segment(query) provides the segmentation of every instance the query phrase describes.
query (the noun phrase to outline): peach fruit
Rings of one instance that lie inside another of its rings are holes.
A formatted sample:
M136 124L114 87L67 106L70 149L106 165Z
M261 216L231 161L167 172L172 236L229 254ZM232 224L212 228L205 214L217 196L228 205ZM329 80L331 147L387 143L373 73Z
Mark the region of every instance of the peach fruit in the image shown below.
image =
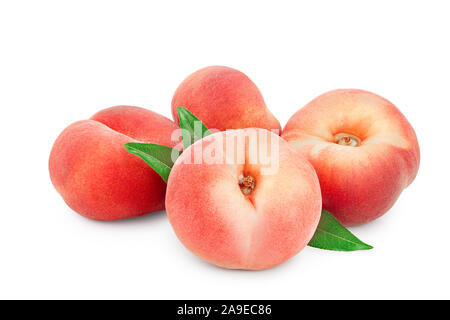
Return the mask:
M89 120L85 120L74 123L66 128L59 136L54 144L50 155L49 166L51 181L64 200L73 210L86 217L98 220L114 220L138 216L148 213L164 209L164 204L166 184L154 170L138 157L127 152L124 147L125 142L141 142L161 144L173 147L180 141L171 141L171 133L179 127L174 122L158 114L143 108L128 106L117 106L100 111Z
M179 123L177 107L185 107L202 121L208 128L221 130L253 127L277 130L279 135L281 132L280 124L267 107L259 90L253 82L243 73L239 71L228 67L220 66L210 66L197 71L190 75L180 84L175 93L172 100L172 114L175 121Z
M321 198L319 182L313 168L307 160L296 152L280 137L264 129L248 128L250 129L229 130L215 133L196 142L186 149L175 163L169 177L166 198L166 210L171 224L177 236L190 251L209 262L225 268L254 270L267 268L278 265L297 253L308 244L317 227L321 212Z
M414 180L419 167L420 155L418 143L414 130L400 111L389 101L375 94L361 90L344 89L328 92L316 98L291 117L283 130L282 137L300 153L307 157L316 170L321 186L324 209L330 211L343 225L359 225L373 220L381 216L391 208L404 188Z

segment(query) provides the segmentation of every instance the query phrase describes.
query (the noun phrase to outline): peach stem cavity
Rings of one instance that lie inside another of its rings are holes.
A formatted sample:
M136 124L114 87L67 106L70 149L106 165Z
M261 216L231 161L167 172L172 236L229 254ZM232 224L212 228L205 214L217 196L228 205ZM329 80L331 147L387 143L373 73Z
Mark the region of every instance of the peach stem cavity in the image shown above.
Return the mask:
M239 186L243 194L247 196L251 194L255 187L256 182L255 178L250 175L243 176L245 175L241 174L239 177Z
M354 135L346 133L339 133L334 136L335 143L339 144L339 145L355 147L359 146L361 143L361 139L358 137Z

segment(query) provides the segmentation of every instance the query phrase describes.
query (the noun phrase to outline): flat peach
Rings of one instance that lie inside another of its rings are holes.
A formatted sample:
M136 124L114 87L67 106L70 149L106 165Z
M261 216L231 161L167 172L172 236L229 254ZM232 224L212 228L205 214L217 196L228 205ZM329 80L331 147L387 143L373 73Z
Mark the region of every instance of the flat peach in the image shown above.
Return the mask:
M254 83L243 73L239 71L228 67L220 66L211 66L199 70L190 75L180 84L175 93L172 100L172 114L175 122L180 123L176 107L185 107L203 122L208 128L220 130L255 127L270 130L277 130L278 135L282 132L280 124L266 106L262 94Z
M50 176L53 184L64 200L73 210L86 217L98 220L114 220L134 217L164 209L164 203L166 184L155 171L138 157L129 153L125 149L123 145L129 142L143 142L161 144L173 147L180 141L171 141L171 133L179 128L174 122L156 113L142 108L127 106L118 106L103 110L96 114L89 120L82 120L67 127L59 136L55 142L50 155L49 164Z
M413 181L418 171L420 159L419 147L414 130L402 113L389 101L370 92L359 90L336 90L324 94L313 100L291 117L283 131L282 137L301 154L307 157L316 170L320 182L324 208L334 214L339 221L345 225L357 225L369 222L381 216L391 208L404 188Z
M318 179L312 167L307 160L290 148L287 143L278 136L266 130L253 128L219 132L198 141L185 150L175 163L169 176L166 200L166 209L171 224L177 236L190 251L209 262L226 268L259 270L275 266L295 255L305 247L315 232L321 213L321 197Z

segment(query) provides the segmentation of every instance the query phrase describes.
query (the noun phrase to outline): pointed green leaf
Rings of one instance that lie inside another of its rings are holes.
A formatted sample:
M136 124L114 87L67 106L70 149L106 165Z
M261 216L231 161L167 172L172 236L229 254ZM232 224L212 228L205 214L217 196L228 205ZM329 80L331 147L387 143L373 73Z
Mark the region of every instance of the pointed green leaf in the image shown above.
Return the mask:
M312 247L329 250L345 251L368 250L374 248L373 247L363 242L353 235L350 231L340 224L336 218L330 213L324 210L322 210L321 218L317 229L314 235L308 245Z
M177 107L179 117L180 125L182 136L183 144L185 149L198 140L212 133L208 129L197 117L193 115L190 111L183 107Z
M175 160L176 160L181 153L179 150L162 145L142 143L125 143L125 149L129 152L138 156L144 160L148 164L160 175L163 180L167 183L170 172Z

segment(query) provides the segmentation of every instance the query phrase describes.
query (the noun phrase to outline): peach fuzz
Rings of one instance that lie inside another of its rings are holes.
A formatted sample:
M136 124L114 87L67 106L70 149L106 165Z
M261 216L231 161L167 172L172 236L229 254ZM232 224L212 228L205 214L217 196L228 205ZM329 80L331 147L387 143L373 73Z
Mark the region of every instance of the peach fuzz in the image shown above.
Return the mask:
M138 157L129 153L125 149L123 145L129 142L141 142L161 144L173 147L180 141L171 141L171 133L179 128L174 122L158 114L143 108L128 106L117 106L100 111L89 120L84 120L71 124L61 133L54 144L50 155L49 166L51 181L64 200L73 210L86 217L97 220L115 220L133 217L164 209L164 204L166 184L154 170Z
M306 246L314 234L320 218L321 210L321 198L319 182L313 168L307 160L297 153L280 137L266 130L252 128L250 129L229 130L210 135L188 147L176 161L169 177L166 198L166 210L171 224L177 236L184 246L199 257L211 263L225 268L257 270L269 268L278 265L296 254ZM266 149L268 157L262 157Z
M283 130L282 137L300 153L307 157L316 170L321 186L324 209L330 211L343 225L360 225L380 217L391 208L401 193L414 179L418 171L420 159L419 145L414 130L402 113L389 101L373 93L354 89L342 89L326 93L316 98L292 116Z
M185 107L203 122L208 128L222 130L254 127L270 130L277 130L278 134L282 133L280 124L266 106L262 94L253 82L243 73L239 71L228 67L220 66L211 66L199 70L190 75L180 84L175 93L172 100L172 114L175 122L180 123L176 107Z

